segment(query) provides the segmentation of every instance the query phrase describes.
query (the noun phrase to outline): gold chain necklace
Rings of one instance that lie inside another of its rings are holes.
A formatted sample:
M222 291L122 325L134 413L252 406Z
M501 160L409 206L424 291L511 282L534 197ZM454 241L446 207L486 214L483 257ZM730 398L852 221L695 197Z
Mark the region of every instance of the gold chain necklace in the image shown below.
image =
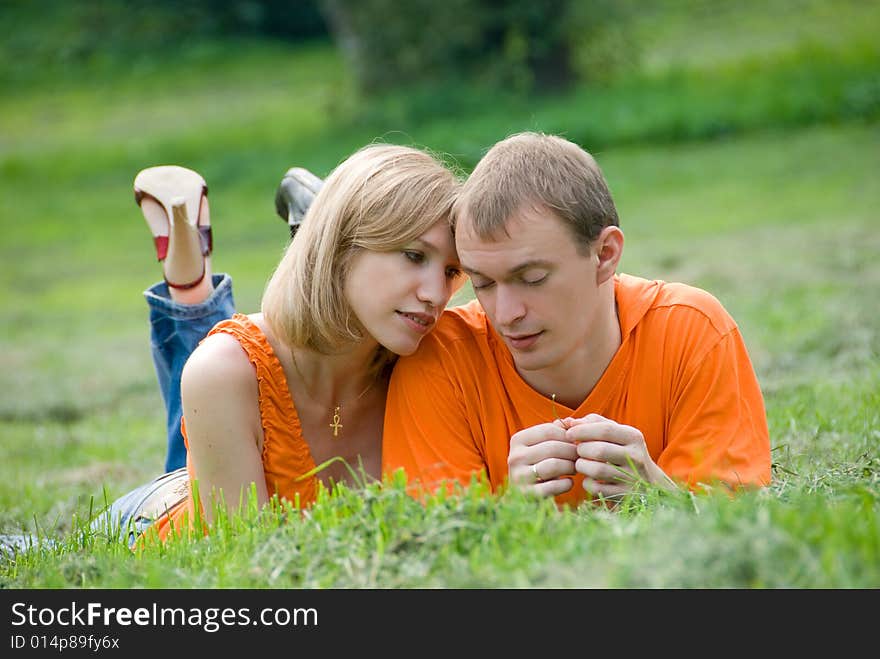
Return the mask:
M554 414L555 420L561 420L556 407L556 395L554 392L551 396L551 403L553 414Z
M327 426L333 429L333 438L339 437L339 430L344 426L341 422L341 411L342 405L340 401L334 406L333 421ZM314 396L308 389L308 385L305 377L298 365L293 349L291 347L290 353L293 364L298 375L312 400L316 400ZM375 377L360 394L350 402L354 403L361 399L372 388L376 381Z

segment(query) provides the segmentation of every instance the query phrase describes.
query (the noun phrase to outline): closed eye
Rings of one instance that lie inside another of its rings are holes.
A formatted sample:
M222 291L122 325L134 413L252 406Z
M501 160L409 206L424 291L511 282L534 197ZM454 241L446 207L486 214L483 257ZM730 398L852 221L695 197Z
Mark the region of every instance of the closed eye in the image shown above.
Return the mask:
M424 253L419 251L413 250L404 250L403 254L411 262L416 264L420 264L424 262L426 257Z

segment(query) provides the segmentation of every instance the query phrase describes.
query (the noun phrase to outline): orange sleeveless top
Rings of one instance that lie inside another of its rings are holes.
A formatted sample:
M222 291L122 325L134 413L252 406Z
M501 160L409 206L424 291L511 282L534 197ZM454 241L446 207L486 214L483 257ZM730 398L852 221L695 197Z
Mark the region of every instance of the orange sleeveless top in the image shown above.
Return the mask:
M304 507L314 502L317 494L318 477L314 475L298 480L304 474L314 469L316 465L302 433L300 421L290 393L283 368L262 330L247 315L236 313L232 318L217 323L207 336L219 333L229 334L237 340L253 365L258 383L259 405L263 433L262 462L269 497L276 493L281 498ZM194 518L194 508L191 488L189 496L153 523L160 538L164 540L173 528L180 530ZM187 467L191 484L196 476L188 454ZM185 423L183 419L182 432L188 448Z

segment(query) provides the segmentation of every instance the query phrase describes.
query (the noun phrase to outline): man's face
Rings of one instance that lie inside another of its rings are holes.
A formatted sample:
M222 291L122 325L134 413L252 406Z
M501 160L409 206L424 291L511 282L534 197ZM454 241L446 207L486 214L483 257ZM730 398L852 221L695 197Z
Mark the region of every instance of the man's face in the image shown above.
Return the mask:
M601 300L597 280L598 258L592 249L579 251L572 232L555 214L543 207L527 205L522 206L506 223L507 235L501 233L490 240L478 237L471 231L467 217L460 218L456 234L456 244L463 270L469 274L477 297L495 329L506 343L520 372L554 369L584 350L599 316Z

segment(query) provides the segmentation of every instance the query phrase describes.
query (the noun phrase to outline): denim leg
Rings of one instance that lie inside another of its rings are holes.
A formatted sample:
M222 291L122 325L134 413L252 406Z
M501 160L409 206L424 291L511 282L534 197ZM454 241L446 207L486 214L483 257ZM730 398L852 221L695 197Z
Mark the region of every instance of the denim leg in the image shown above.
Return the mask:
M213 275L214 291L208 299L201 303L192 305L175 302L170 297L167 284L162 281L144 292L150 311L152 355L161 392L167 411L167 448L165 471L169 472L184 466L186 462L186 450L180 428L182 409L180 390L180 379L184 365L192 352L217 322L230 318L235 311L231 276L224 274Z
M118 498L105 510L97 515L90 523L90 529L110 541L120 540L132 548L136 541L154 522L188 496L188 474L186 468L180 468L157 477L148 483L140 486ZM26 533L18 534L0 534L0 562L16 560L17 556L35 548L51 549L59 545L58 541L50 537Z
M188 474L186 468L181 468L162 475L143 485L136 488L117 499L91 522L91 528L94 532L105 534L108 539L112 540L116 538L132 547L139 536L145 532L163 513L172 508L188 494ZM19 539L18 544L23 550L26 545ZM1 544L4 536L0 536Z

